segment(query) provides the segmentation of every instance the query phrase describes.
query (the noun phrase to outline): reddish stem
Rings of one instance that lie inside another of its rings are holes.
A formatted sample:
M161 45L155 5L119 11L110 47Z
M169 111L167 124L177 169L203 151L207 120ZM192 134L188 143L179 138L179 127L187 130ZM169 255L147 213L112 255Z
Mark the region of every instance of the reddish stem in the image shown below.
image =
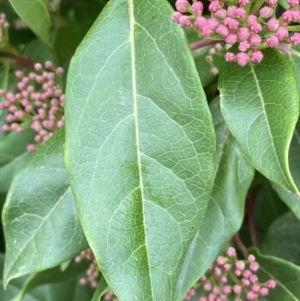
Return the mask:
M191 50L195 50L201 48L211 45L213 45L218 43L221 41L211 40L199 40L201 41L197 41L190 44L190 48Z
M247 257L248 254L247 249L240 238L238 233L234 235L233 239L232 239L237 248L242 254L244 258L248 258Z

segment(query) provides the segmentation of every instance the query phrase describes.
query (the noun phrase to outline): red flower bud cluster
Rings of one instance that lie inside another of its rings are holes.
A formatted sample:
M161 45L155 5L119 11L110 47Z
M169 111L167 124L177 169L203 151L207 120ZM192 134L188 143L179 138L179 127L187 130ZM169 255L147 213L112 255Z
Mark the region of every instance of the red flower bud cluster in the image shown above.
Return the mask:
M232 52L226 52L225 59L229 62L236 62L241 66L246 66L249 62L256 63L262 62L263 54L260 50L270 47L277 47L280 43L291 44L295 45L300 44L300 33L292 33L298 28L294 26L289 26L290 23L300 23L300 0L289 0L289 9L283 13L281 17L277 18L275 13L278 0L266 0L261 7L256 7L256 2L245 0L238 0L236 5L232 5L232 1L227 0L210 0L209 9L211 14L209 18L202 17L203 5L201 1L195 1L191 4L186 0L177 0L175 4L177 11L173 13L172 20L180 25L191 29L195 31L203 38L223 41L227 44L227 48L237 43L240 52L236 54Z

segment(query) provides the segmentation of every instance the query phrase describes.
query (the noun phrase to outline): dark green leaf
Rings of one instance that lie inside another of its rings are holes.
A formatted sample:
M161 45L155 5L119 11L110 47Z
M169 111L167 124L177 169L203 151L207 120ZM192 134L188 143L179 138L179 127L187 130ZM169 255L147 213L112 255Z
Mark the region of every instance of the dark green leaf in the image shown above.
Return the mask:
M49 34L51 23L48 7L48 0L9 0L9 1L16 12L19 16L30 28L42 41L49 45L50 45L49 38Z
M40 271L57 265L71 258L80 251L86 248L87 244L82 231L77 215L67 175L64 167L63 154L64 132L62 131L55 135L36 152L30 161L19 173L14 180L7 196L7 200L3 210L3 222L6 241L6 261L4 273L4 279L6 285L10 279L31 273Z
M276 220L269 228L265 238L260 247L260 251L264 254L269 255L287 260L292 262L300 266L300 235L299 237L300 229L300 221L290 212L284 215Z
M298 188L300 189L300 122L299 120L295 129L294 133L289 152L289 164L292 176ZM300 220L300 196L276 185L272 184L272 186L277 193L280 197Z
M287 59L277 51L273 49L268 49L264 51L264 58L263 63L241 67L235 63L226 63L220 73L219 82L219 86L221 94L221 109L229 129L253 164L255 168L272 181L292 191L297 192L297 188L290 174L288 163L288 151L293 132L299 116L299 100L296 82L291 66Z
M182 29L170 20L172 9L166 1L156 0L111 0L89 32L73 58L68 76L66 118L66 163L82 225L90 246L95 255L108 284L116 294L120 301L173 300L176 286L186 254L200 224L206 208L212 186L215 140L212 122L203 91Z
M244 210L246 195L254 175L254 168L248 161L243 154L235 140L229 132L226 126L220 110L220 104L218 98L211 103L210 107L213 117L217 140L217 152L215 160L215 177L214 184L208 208L206 212L202 223L185 259L185 264L177 288L177 293L176 300L181 300L189 288L204 274L211 264L227 245L232 236L239 230L244 217Z
M249 251L255 256L258 263L259 263L260 267L258 274L260 282L264 282L271 278L276 280L276 289L270 289L267 299L271 301L300 301L300 288L299 284L300 280L300 268L297 266L289 262L275 257L261 255L258 250L252 247Z
M24 164L24 163L28 161L32 154L27 151L27 145L33 143L35 134L30 128L30 130L26 130L21 133L12 132L0 138L0 193L6 193L8 190L14 177L19 171Z

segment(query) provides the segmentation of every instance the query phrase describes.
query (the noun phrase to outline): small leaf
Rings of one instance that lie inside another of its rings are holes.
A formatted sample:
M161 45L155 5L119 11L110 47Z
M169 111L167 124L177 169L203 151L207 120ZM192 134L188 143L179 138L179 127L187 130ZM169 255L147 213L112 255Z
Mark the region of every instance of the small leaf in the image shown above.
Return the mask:
M299 190L300 188L300 119L296 126L291 144L289 152L289 164L292 176ZM300 196L274 184L272 184L273 189L275 190L280 197L293 212L300 220Z
M272 256L281 258L292 262L300 266L300 235L299 237L300 229L300 222L290 211L284 215L276 220L269 228L267 232L264 241L260 245L260 251L264 254Z
M0 193L6 193L8 190L14 177L19 171L23 167L24 163L28 161L32 154L28 152L26 148L28 144L34 143L34 139L35 133L30 128L29 130L25 130L21 133L12 132L0 138L0 154L1 152L0 161Z
M8 0L18 15L39 38L48 45L50 46L49 33L51 25L51 21L49 13L48 4L48 0Z
M290 173L288 163L288 149L299 114L299 100L296 82L291 66L287 59L275 49L268 49L264 51L264 58L262 63L258 64L251 64L244 67L231 63L226 63L220 73L219 82L219 86L221 94L221 109L224 117L229 129L253 164L255 168L272 181L294 192L299 193Z
M173 300L176 286L186 254L204 215L212 186L215 140L212 122L203 90L181 28L170 20L172 9L165 0L112 0L107 5L79 47L72 61L69 71L66 98L66 164L84 232L108 284L116 294L120 301Z
M3 209L3 223L6 242L6 260L4 274L5 285L13 278L19 277L27 274L40 271L57 265L71 258L76 254L87 247L87 244L82 231L78 218L63 161L63 152L64 132L62 131L55 135L36 152L28 163L19 173L14 180L7 196L7 200Z
M177 293L176 300L182 300L188 289L204 274L211 264L227 245L232 236L239 230L244 217L244 210L246 195L254 175L254 168L245 157L234 139L228 130L226 126L220 110L220 103L217 98L209 105L213 116L217 140L217 151L215 159L215 180L208 207L201 225L185 259L185 263L177 287Z
M300 276L300 268L297 266L287 261L274 257L262 255L257 249L252 248L248 251L256 257L256 261L259 263L260 267L259 271L257 273L259 277L259 282L264 282L270 279L276 279L276 285L275 289L270 289L267 298L271 301L300 301L300 288L299 284Z

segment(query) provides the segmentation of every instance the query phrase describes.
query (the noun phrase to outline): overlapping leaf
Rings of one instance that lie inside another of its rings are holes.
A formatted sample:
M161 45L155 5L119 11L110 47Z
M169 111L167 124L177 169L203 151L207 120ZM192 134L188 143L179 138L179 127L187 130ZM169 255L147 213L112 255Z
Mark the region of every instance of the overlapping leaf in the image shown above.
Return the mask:
M6 259L4 273L4 281L6 285L10 279L49 268L55 266L68 259L87 247L87 244L82 231L75 207L67 175L64 167L63 154L64 132L62 131L53 137L36 152L30 161L19 173L14 180L7 196L7 200L3 209L3 223L6 242Z
M211 118L203 91L181 28L170 21L172 11L168 3L160 0L112 0L107 6L90 31L77 51L69 69L67 90L66 127L66 164L84 232L109 285L121 301L143 300L174 300L175 289L188 248L199 226L206 208L212 183L215 142Z
M288 151L293 132L299 116L299 100L296 82L291 66L287 59L277 51L273 49L268 49L264 51L264 59L262 63L254 65L251 64L242 68L236 64L224 64L224 67L220 73L219 84L221 95L221 106L222 112L229 129L253 164L256 168L259 171L272 181L283 187L294 192L298 192L297 188L290 174L288 163Z
M244 217L244 209L246 194L253 178L254 174L254 168L245 157L235 140L229 132L220 111L220 104L218 98L211 103L210 107L213 117L217 141L217 151L215 161L215 169L214 184L210 199L208 208L206 212L201 226L193 242L185 259L185 262L177 288L177 296L176 300L182 300L187 290L204 274L211 264L228 243L231 238L239 229Z
M51 21L48 6L48 0L9 0L10 3L19 16L42 41L49 45L50 45L49 38L49 33L51 25Z

